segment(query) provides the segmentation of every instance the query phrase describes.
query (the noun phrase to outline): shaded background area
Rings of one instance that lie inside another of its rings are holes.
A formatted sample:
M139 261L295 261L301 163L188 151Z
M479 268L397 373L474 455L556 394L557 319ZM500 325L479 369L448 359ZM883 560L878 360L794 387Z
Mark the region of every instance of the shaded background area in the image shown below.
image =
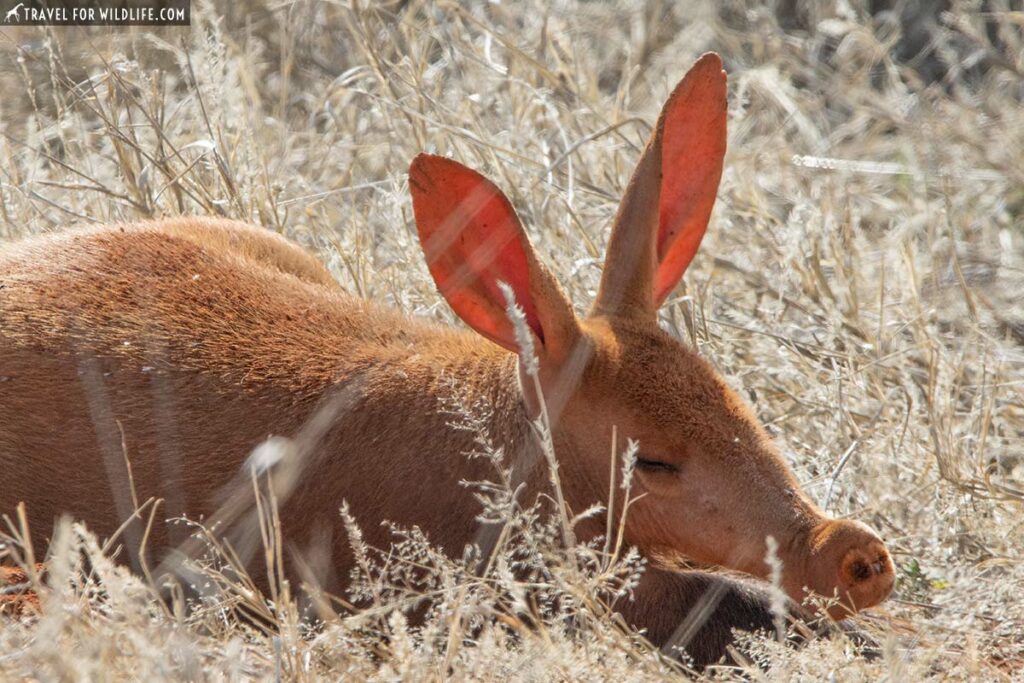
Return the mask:
M7 239L84 222L128 221L183 213L223 215L259 223L315 249L351 293L455 323L426 272L413 228L404 170L421 149L447 154L487 173L510 196L539 250L579 306L589 303L596 288L611 216L662 100L696 57L709 49L721 52L730 78L729 148L719 199L702 251L663 312L665 327L694 345L752 402L811 495L832 513L864 520L887 536L900 576L895 597L868 620L884 645L884 658L870 664L828 644L795 653L770 651L779 678L861 672L864 676L994 678L1021 671L1024 649L1024 303L1024 11L1011 2L781 2L769 9L755 2L564 2L194 3L191 29L0 29L0 235ZM572 641L529 655L542 663L568 657L592 674L603 665ZM498 655L480 648L459 664L464 676ZM244 650L257 670L271 645L259 640ZM0 652L27 636L12 626L0 632ZM226 653L204 640L209 661L222 661ZM335 672L330 653L318 653L325 675ZM384 676L388 659L364 665ZM516 644L492 645L513 658Z

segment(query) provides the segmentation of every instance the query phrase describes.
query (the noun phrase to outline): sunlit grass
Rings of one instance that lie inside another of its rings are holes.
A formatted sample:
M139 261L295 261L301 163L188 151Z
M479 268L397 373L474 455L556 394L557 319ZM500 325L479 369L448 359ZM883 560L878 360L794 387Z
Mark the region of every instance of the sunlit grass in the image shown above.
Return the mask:
M945 65L946 81L928 82L920 70L896 61L898 24L868 17L857 2L850 16L802 3L803 28L781 29L778 16L756 5L569 1L554 3L358 3L236 3L212 10L196 2L190 31L0 29L0 235L13 238L85 222L127 221L178 214L224 215L261 224L315 249L349 292L408 311L457 324L429 278L412 225L405 171L422 149L450 155L492 177L517 207L538 250L582 312L595 292L611 217L663 97L697 56L710 49L722 54L730 80L729 152L715 213L701 252L663 311L663 326L698 348L753 404L811 496L833 514L864 520L887 538L899 575L895 596L864 618L883 655L866 661L841 637L792 651L762 637L748 647L774 679L1000 680L1024 667L1024 321L1024 51L1019 14L959 9L943 18L935 64ZM625 585L636 557L613 569L536 546L547 598L584 616L570 625L562 612L541 627L516 621L516 581L507 567L495 567L492 581L479 581L456 560L432 554L439 605L418 629L393 610L412 597L368 581L370 609L353 614L327 595L313 607L318 623L303 619L289 589L268 603L225 555L196 567L202 596L191 611L101 555L101 545L68 521L52 537L32 529L36 559L49 558L40 618L0 623L0 678L220 679L264 678L634 680L682 675L617 626L590 596ZM520 550L556 531L523 521ZM402 545L410 553L428 553L409 529ZM22 542L2 550L30 563ZM198 530L215 552L218 540Z

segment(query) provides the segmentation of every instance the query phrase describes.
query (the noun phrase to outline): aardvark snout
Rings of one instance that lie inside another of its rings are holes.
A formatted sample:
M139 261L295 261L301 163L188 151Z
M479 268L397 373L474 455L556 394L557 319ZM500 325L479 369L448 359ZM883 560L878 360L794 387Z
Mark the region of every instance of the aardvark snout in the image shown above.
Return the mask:
M812 591L827 597L837 596L842 603L829 610L830 617L842 619L857 611L879 604L892 592L895 579L894 567L890 555L881 539L868 527L862 523L845 520L829 520L819 525L811 536L810 547L808 586Z

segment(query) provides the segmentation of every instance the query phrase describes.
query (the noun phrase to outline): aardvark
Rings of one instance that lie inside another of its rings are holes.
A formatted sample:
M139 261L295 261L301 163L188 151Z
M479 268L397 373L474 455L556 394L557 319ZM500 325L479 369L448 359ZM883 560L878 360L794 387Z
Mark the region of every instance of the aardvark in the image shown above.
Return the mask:
M777 540L787 595L800 602L809 590L841 600L833 615L873 606L890 594L895 574L883 541L862 523L829 518L808 499L748 407L701 357L658 326L657 311L694 257L713 209L726 145L726 79L718 55L705 54L686 75L666 102L618 209L597 297L587 315L580 317L534 252L508 199L490 181L452 160L424 154L413 160L408 177L420 241L439 291L472 332L415 320L347 295L315 258L271 232L226 220L183 218L67 231L8 244L0 254L0 510L8 514L22 500L37 531L65 512L108 535L132 515L135 500L163 499L160 518L214 516L257 445L276 435L300 464L279 512L285 539L296 552L327 556L329 571L321 578L328 586L347 576L353 562L337 508L346 500L373 546L386 547L390 539L378 520L419 527L452 553L487 537L476 520L480 505L459 481L489 478L489 464L466 458L473 436L451 426L446 404L453 384L469 399L491 407L490 429L532 494L547 491L548 475L530 424L541 404L524 374L500 281L511 286L532 335L566 502L577 513L608 497L611 431L640 443L632 505L624 538L650 559L676 555L764 578L767 536ZM737 582L652 566L621 613L658 645L672 642L679 625L708 588L714 586L719 608L697 633L684 636L699 664L719 657L733 626L748 628L772 624L766 601ZM181 540L178 530L159 523L147 543L157 557ZM603 519L577 529L582 538L605 532ZM137 549L142 521L128 527L125 545Z

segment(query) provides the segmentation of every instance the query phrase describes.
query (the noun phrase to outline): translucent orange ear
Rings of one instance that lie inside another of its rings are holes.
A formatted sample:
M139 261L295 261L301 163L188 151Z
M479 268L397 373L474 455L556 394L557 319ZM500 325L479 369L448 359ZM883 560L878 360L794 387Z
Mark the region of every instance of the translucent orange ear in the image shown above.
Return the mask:
M726 79L719 56L709 53L698 61L674 92L664 107L661 135L661 159L662 175L659 206L659 224L657 242L657 266L653 286L654 307L659 306L681 277L698 249L710 218L722 172L726 143L727 98Z
M600 288L592 310L596 314L654 319L658 308L676 284L696 253L708 223L721 175L726 144L727 92L725 76L719 56L710 52L701 57L678 84L667 101L624 194L612 229Z
M566 325L576 326L570 306L548 273L537 261L516 213L508 200L498 188L477 172L447 158L420 153L410 165L409 178L418 233L429 269L441 293L460 317L480 334L511 350L519 351L513 328L506 315L506 302L497 283L505 282L513 289L518 304L523 308L528 325L541 345L551 341L551 335L567 334Z

